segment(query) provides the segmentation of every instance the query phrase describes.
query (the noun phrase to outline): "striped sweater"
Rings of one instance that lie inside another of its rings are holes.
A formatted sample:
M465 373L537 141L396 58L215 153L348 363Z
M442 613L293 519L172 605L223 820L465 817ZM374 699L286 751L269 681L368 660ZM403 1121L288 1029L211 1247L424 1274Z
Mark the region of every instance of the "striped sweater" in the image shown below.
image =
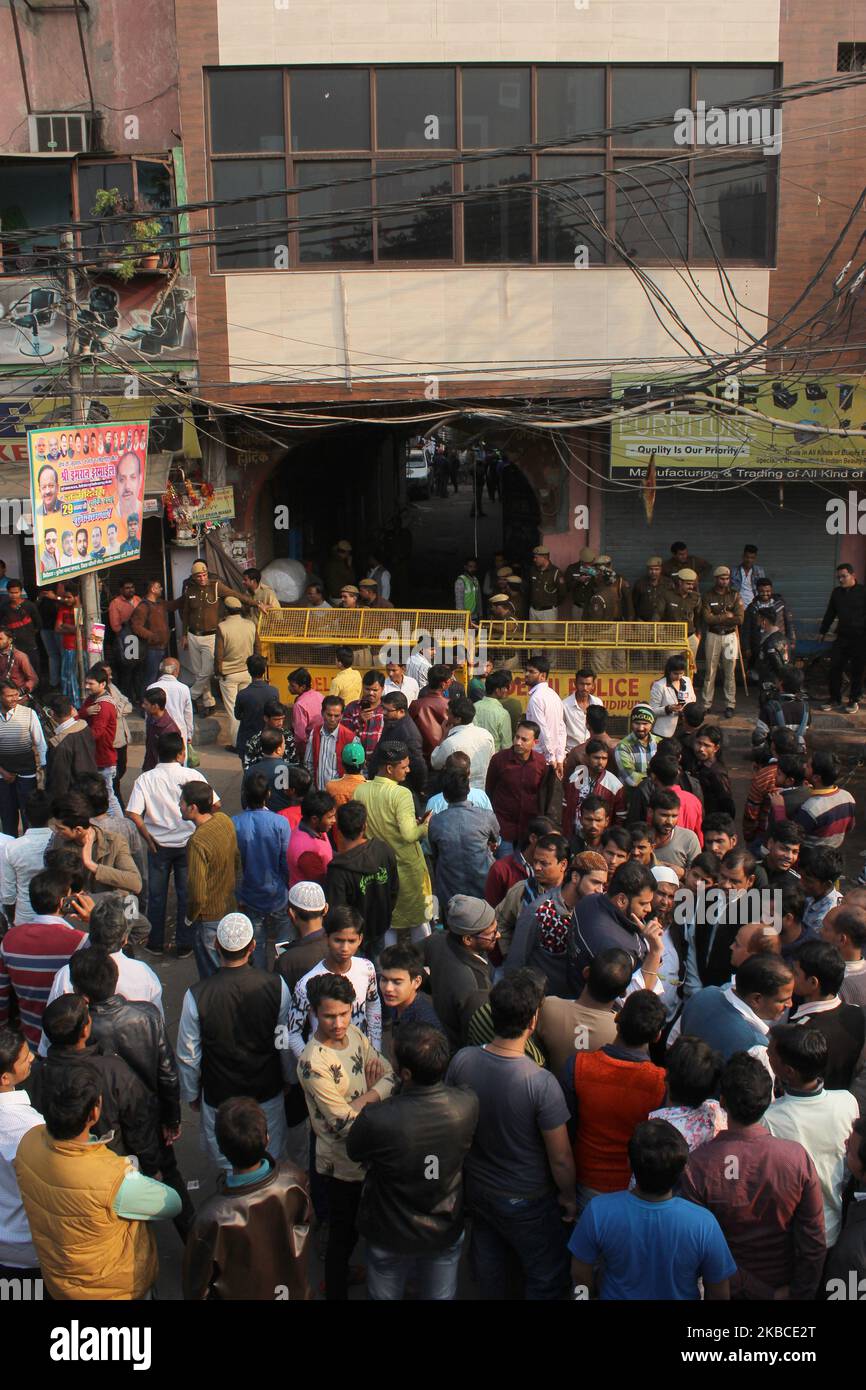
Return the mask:
M793 818L804 830L804 844L820 845L826 848L840 848L848 832L854 828L856 803L851 793L836 786L828 788L813 789L812 793L796 811Z
M42 1016L55 975L65 965L84 939L85 934L71 927L61 917L41 916L10 929L0 943L0 1027L8 1022L12 993L17 997L22 1032L32 1047L38 1047L42 1034Z
M187 846L188 875L187 890L187 914L190 921L218 921L226 914L236 909L235 887L242 870L235 828L231 819L221 811L217 811L195 831Z

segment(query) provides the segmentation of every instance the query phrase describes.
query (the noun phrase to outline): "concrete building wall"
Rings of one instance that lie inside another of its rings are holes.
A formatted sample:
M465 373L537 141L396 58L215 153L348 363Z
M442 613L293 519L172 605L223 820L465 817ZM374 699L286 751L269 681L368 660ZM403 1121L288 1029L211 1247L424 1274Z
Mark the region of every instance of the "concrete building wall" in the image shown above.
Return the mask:
M95 105L104 112L103 138L106 146L120 154L157 153L178 145L179 113L174 0L89 0L88 10L80 12ZM50 5L40 12L31 11L18 0L16 10L31 106L34 111L88 110L90 101L75 16L71 9L53 14ZM0 3L0 91L4 92L0 149L10 152L29 152L27 109L9 2ZM137 138L129 138L132 128L125 121L130 114L138 119Z

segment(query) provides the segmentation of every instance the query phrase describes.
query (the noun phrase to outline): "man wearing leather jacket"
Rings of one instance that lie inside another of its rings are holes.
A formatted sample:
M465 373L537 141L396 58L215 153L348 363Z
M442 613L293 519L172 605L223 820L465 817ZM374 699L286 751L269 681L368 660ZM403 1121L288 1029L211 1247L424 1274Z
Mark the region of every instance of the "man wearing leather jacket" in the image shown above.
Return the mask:
M407 1280L412 1275L419 1299L442 1301L454 1300L463 1241L463 1162L470 1148L478 1119L479 1101L469 1087L445 1085L443 1080L451 1053L446 1036L430 1024L410 1023L402 1027L395 1040L396 1069L401 1082L398 1091L378 1105L365 1107L353 1124L345 1141L348 1157L367 1166L358 1219L359 1230L367 1241L367 1287L370 1300L397 1301L404 1297Z

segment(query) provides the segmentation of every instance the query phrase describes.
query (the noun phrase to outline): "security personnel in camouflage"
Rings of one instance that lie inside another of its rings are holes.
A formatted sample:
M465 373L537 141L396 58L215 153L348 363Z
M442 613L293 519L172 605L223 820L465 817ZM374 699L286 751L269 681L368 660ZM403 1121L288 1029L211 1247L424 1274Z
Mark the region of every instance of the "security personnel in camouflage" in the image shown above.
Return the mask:
M628 582L615 572L611 556L601 555L597 561L597 577L584 609L585 621L610 622L630 621L633 617L632 596ZM626 670L626 655L623 651L612 649L593 649L590 655L590 667L596 675L608 670L617 671Z

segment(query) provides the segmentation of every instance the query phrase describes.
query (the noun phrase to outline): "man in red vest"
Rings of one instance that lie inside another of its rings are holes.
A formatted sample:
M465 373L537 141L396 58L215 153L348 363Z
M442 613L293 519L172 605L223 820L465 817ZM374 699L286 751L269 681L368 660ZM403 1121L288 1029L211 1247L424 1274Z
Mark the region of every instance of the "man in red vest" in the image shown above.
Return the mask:
M313 779L313 786L318 790L325 790L327 783L342 774L342 749L356 739L352 730L341 723L344 710L344 700L339 696L327 695L321 703L321 722L316 722L306 744L304 759L305 764Z

